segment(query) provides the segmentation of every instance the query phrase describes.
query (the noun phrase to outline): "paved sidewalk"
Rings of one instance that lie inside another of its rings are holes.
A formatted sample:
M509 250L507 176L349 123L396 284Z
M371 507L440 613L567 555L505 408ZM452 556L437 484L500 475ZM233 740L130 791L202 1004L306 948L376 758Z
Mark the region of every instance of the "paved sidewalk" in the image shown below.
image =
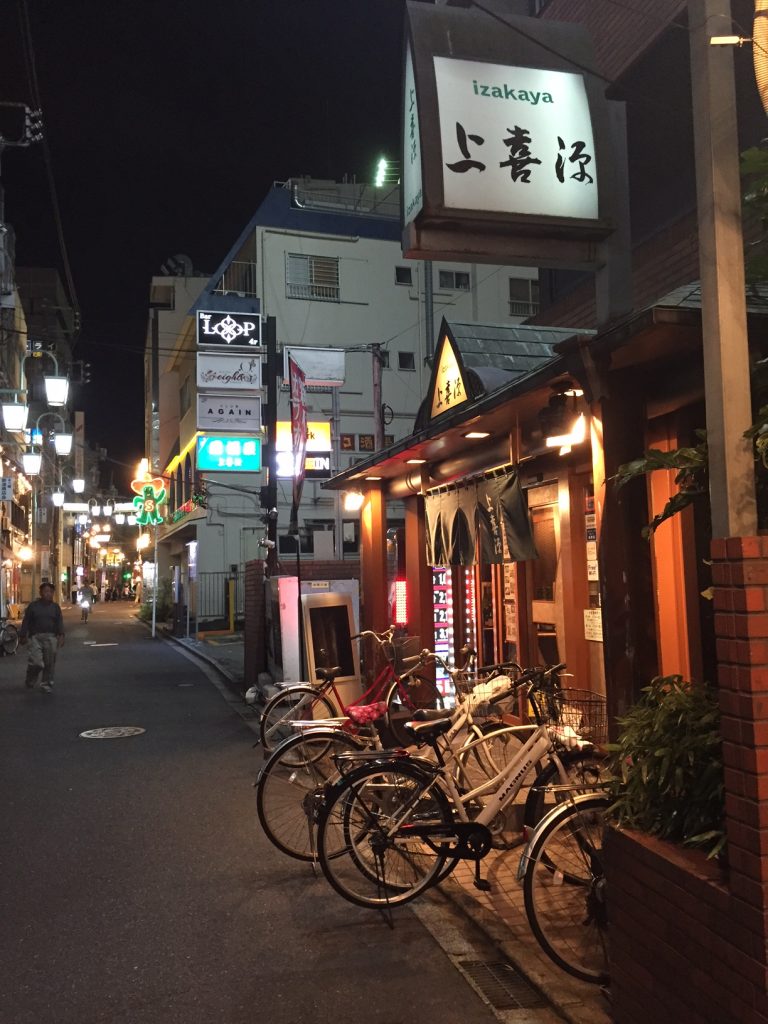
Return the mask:
M532 935L524 909L522 888L515 877L521 849L521 845L508 851L492 851L481 863L481 876L491 881L491 892L482 892L474 887L474 866L467 862L460 864L449 878L441 884L440 891L462 909L499 949L500 954L534 985L569 1024L610 1024L611 1018L606 999L597 986L583 983L559 970L545 955ZM240 695L244 693L243 641L242 634L232 636L212 637L204 641L167 636L171 641L180 645L218 669L232 690Z

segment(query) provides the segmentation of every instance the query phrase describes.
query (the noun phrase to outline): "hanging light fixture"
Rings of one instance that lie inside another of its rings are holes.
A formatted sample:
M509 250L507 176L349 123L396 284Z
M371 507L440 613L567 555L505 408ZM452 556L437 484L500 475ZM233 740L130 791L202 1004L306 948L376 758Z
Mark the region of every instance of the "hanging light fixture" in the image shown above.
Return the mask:
M65 494L63 490L57 490L52 493L52 501L55 507L62 507L64 503L65 499Z
M115 521L117 525L123 525L126 520L126 515L123 513L115 513Z
M54 443L56 454L60 456L67 456L71 453L73 440L73 435L70 433L54 433Z
M343 503L343 509L347 512L355 512L360 510L364 502L364 496L362 492L358 490L344 492Z
M7 430L14 433L23 431L26 428L29 410L27 405L19 403L2 403L2 411L4 424Z
M108 502L102 506L102 511L105 516L111 516L114 510L112 503Z
M40 453L36 452L24 452L22 456L22 460L24 472L27 476L34 476L39 475L42 462L42 457Z
M72 481L72 488L75 493L83 493L85 489L85 480L81 478L74 478Z
M69 382L67 377L63 376L46 376L44 378L46 393L48 404L52 407L60 407L66 405L68 396Z

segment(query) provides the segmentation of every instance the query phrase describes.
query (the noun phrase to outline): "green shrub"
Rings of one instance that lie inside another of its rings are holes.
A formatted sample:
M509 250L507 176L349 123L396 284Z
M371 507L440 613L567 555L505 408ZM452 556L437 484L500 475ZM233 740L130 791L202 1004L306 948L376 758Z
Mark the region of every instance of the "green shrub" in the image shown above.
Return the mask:
M173 610L172 593L172 588L171 581L167 579L161 579L159 585L157 598L156 617L156 622L164 622L171 618ZM151 622L153 606L151 600L141 604L138 613L138 618L144 622Z
M657 836L666 840L700 848L710 857L722 854L725 846L723 770L719 726L720 716L716 690L707 684L684 682L680 675L655 678L637 704L619 721L622 731L617 743L611 745L614 801L612 813L618 824Z

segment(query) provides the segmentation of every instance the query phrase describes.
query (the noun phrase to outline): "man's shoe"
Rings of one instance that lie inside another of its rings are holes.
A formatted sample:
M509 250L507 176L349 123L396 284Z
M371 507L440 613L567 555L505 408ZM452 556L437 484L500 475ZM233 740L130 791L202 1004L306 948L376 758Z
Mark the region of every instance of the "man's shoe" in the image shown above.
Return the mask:
M45 693L53 693L53 683L41 683L40 690Z

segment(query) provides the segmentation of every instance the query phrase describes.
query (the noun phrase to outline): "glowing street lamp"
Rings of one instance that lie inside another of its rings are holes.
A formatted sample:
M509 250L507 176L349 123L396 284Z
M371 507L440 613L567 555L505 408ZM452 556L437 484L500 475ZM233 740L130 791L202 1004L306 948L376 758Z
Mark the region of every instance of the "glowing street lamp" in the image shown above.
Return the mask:
M81 478L74 478L72 481L72 488L74 493L83 493L85 489L85 480Z
M31 560L33 556L32 548L27 545L25 545L20 548L18 552L18 556L21 561L26 562Z
M48 404L52 407L61 407L66 405L68 396L69 382L67 376L44 376L45 387Z
M62 490L59 490L52 492L52 501L55 507L62 507L64 503L65 499L65 492Z
M112 503L108 502L102 506L102 511L105 516L111 516L113 512L113 507Z
M126 517L125 513L115 513L115 521L117 525L123 525L126 521Z
M22 460L24 472L27 476L34 476L39 475L42 462L42 454L35 452L25 452L22 456Z
M13 433L21 432L27 427L28 414L29 410L27 404L4 402L2 406L3 421L7 430Z
M71 453L73 441L73 435L70 433L56 433L54 436L54 445L57 456L67 456Z

